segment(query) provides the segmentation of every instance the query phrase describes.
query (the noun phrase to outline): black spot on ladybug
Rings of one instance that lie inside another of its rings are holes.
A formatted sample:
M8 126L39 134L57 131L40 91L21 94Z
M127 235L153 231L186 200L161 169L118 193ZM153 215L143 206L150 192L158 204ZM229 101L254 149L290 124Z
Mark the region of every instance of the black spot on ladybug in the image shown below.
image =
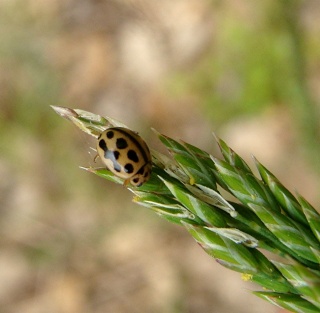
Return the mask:
M105 151L107 151L108 150L105 140L104 141L103 139L99 141L99 147Z
M114 151L113 154L115 159L118 160L118 159L120 155L119 151Z
M123 149L127 148L128 144L126 140L123 138L118 138L116 142L116 145L118 149Z
M144 167L145 166L141 167L137 173L137 174L142 175L143 175L144 171Z
M139 179L138 177L136 178L134 178L133 181L134 183L138 183Z
M106 135L108 139L112 139L114 136L114 132L112 131L108 131L106 134Z
M133 173L134 169L133 165L129 163L128 163L124 166L125 172L131 174L129 173Z
M132 160L132 161L137 163L139 160L139 159L135 151L133 150L129 150L127 154L128 159Z

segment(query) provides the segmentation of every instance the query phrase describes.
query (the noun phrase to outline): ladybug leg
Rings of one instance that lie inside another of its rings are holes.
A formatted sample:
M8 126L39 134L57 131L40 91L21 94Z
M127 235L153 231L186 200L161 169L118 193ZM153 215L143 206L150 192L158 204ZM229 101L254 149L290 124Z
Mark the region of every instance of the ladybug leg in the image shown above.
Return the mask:
M95 156L93 161L94 161L95 164L98 157L99 159L99 155L98 152Z
M123 186L126 187L127 187L128 183L129 185L130 179L129 177L128 179L127 179L123 182Z

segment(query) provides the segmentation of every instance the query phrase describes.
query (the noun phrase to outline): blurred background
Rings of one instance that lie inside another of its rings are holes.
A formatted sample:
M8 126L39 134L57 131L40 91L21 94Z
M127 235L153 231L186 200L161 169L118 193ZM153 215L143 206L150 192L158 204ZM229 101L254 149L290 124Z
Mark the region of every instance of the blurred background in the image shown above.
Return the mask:
M232 0L227 1L189 0L0 0L0 226L0 311L8 313L61 313L113 312L220 313L279 313L279 309L249 294L258 287L242 281L240 275L220 266L204 252L182 228L162 220L153 213L131 202L132 195L125 189L81 170L79 166L93 166L93 155L88 152L95 143L72 125L55 114L49 105L69 106L116 118L140 133L153 149L163 150L151 127L173 138L180 138L219 157L212 131L222 138L252 166L251 153L266 166L293 192L298 191L318 208L320 200L319 188L320 18L320 4L318 0L301 1L273 0L262 1Z

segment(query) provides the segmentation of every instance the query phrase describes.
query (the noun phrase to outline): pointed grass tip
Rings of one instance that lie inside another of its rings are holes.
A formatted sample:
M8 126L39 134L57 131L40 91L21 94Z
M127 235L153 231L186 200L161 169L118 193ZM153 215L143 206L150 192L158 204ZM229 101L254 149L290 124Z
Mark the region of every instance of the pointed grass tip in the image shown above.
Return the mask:
M50 105L53 110L59 115L64 118L77 117L78 117L78 114L72 109L65 107L60 106L56 106Z

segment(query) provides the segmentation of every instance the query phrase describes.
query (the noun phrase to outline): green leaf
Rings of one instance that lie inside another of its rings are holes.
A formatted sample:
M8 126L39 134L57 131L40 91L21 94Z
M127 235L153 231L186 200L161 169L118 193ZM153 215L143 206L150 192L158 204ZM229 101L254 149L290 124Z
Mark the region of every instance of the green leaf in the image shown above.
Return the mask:
M238 214L237 213L234 207L227 201L215 190L209 188L205 186L197 184L197 187L192 186L186 184L185 187L194 195L199 199L207 203L212 205L217 208L219 208L224 211L231 215L230 216L234 217Z
M114 175L114 173L113 173L106 168L94 168L90 167L86 168L87 167L80 167L83 169L91 173L93 173L103 178L115 183L119 184L123 184L124 182L124 180Z
M217 170L217 174L227 187L230 192L244 204L248 206L251 204L255 204L266 207L270 210L275 211L280 211L279 207L272 195L265 187L261 182L252 175L240 169L236 168L225 162L212 157Z
M220 228L214 227L210 226L212 227L204 227L207 229L215 233L231 240L237 244L243 244L251 248L254 248L258 246L258 240L252 236L246 233L234 228Z
M257 250L252 248L252 252L259 264L259 270L256 274L252 275L251 280L256 283L257 283L267 289L277 292L286 292L297 293L293 286L282 276L280 272L269 260L269 259Z
M254 292L252 293L256 295L263 299L264 299L273 304L291 311L297 313L319 313L319 307L317 307L311 303L297 295L288 294L272 292L263 292L259 291L261 292Z
M96 137L104 130L109 127L113 127L118 126L128 128L125 125L113 119L109 118L108 119L84 110L76 109L72 109L64 107L56 106L51 106L54 111L59 115L64 118L70 121L81 130L90 135Z
M217 261L226 267L239 272L253 274L257 273L259 269L259 265L254 256L251 254L249 249L242 245L238 244L227 238L209 230L202 227L192 226L194 225L185 224L185 226L189 232L206 252L210 255L214 257Z
M219 138L215 136L216 140L217 141L221 152L226 162L233 166L242 170L245 172L252 174L252 172L250 168L247 164L239 155L235 153L235 151L230 148L224 141Z
M303 196L298 195L298 200L306 217L311 229L315 236L318 240L320 243L320 215L311 205L307 200L302 197Z
M215 190L217 189L215 176L213 170L214 170L212 162L208 154L201 150L189 144L184 143L180 143L168 137L158 133L157 134L160 140L165 144L169 151L173 154L174 158L180 166L189 177L189 184L193 185L197 183L198 184L204 185Z
M226 267L235 271L243 273L253 281L267 288L281 292L289 292L294 290L282 276L272 263L260 252L255 249L250 249L241 244L236 243L235 241L228 238L229 234L223 234L223 230L212 229L186 224L184 224L187 229L204 250L210 255L215 258L217 262Z
M202 220L209 225L220 227L226 227L226 222L222 214L218 210L204 202L198 199L192 195L187 190L169 182L165 180L163 180L168 189L169 189L175 198L186 208L191 212L197 216Z
M203 221L201 220L195 215L188 210L177 201L165 195L151 193L147 192L135 191L136 197L134 197L133 201L138 204L146 207L150 208L162 217L167 219L172 222L179 224L182 224L182 222L189 223L197 225L203 224Z
M317 262L317 259L313 252L310 248L309 244L304 240L304 236L299 231L290 220L288 217L279 213L271 211L260 205L250 204L250 207L273 234L286 246L300 257L313 262Z
M309 269L299 264L285 264L277 262L273 262L276 266L281 272L284 277L288 280L303 297L305 299L309 301L314 304L316 304L320 307L320 272Z
M298 202L292 194L279 182L277 178L260 163L255 159L256 165L261 176L263 180L269 187L271 191L282 207L288 214L293 219L306 225L308 225L307 220Z

